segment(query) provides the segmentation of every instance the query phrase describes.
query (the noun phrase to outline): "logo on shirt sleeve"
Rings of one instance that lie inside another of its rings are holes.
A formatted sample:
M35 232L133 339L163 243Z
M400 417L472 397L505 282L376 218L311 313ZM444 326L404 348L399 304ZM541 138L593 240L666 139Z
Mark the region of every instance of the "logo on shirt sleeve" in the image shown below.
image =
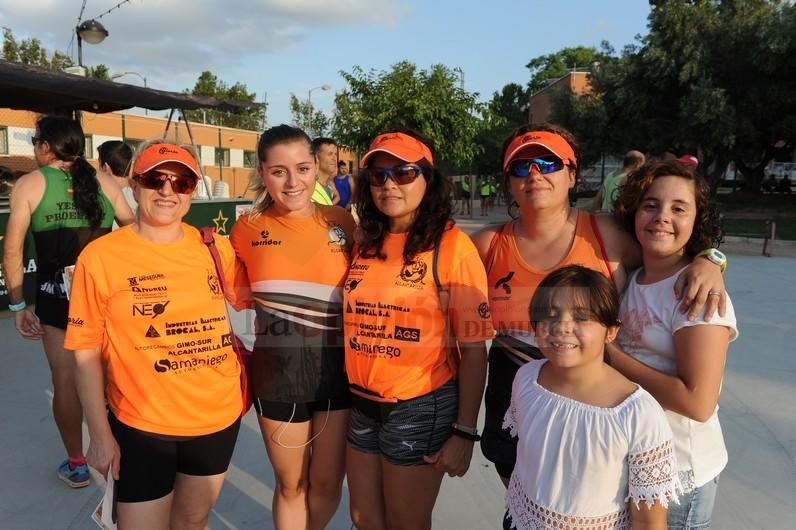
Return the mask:
M491 318L491 316L490 311L488 303L484 302L483 302L479 305L478 310L479 315L482 319L487 320Z

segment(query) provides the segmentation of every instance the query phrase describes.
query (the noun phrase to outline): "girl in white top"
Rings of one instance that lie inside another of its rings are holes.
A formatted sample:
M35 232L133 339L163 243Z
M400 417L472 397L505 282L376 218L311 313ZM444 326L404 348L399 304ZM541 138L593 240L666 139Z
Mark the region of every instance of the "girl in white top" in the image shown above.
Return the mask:
M618 294L610 281L601 273L573 264L549 274L535 292L530 307L531 321L538 344L547 359L530 362L519 369L513 384L511 403L503 423L518 439L517 461L507 491L507 511L503 528L522 530L605 530L639 528L661 530L666 528L666 509L680 491L671 432L662 409L647 392L624 377L605 362L605 345L614 339L619 329L618 315L619 305Z
M707 182L690 167L675 161L647 163L629 177L617 202L616 217L641 244L644 266L631 276L621 304L620 317L624 325L618 337L618 346L610 345L608 349L613 367L651 393L664 408L673 432L680 477L686 492L677 508L668 513L668 527L673 530L709 528L719 475L728 459L717 414L717 406L729 343L738 336L733 306L728 296L725 317L705 313L691 321L679 312L672 291L673 284L681 270L689 264L700 249L715 246L721 239L719 216L710 199L711 195ZM710 296L720 296L721 292L711 291Z

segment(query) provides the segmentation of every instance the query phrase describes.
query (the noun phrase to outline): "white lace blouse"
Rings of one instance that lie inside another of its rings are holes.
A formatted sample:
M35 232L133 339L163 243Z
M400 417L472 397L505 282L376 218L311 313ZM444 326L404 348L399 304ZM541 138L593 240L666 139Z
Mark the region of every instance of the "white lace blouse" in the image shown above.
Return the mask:
M513 383L511 403L503 423L518 440L517 461L507 492L507 508L515 529L552 530L601 530L630 529L631 523L628 501L652 503L657 500L666 507L681 491L674 454L671 430L661 407L646 391L639 387L619 405L611 408L601 408L570 399L546 390L537 381L540 370L547 360L529 362L519 370Z

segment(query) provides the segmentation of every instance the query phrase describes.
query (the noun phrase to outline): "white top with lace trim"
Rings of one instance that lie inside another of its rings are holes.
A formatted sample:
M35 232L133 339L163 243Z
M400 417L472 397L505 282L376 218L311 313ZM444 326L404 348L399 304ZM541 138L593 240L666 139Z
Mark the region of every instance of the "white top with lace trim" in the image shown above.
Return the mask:
M540 530L566 528L573 530L609 530L630 528L629 500L651 504L656 500L666 507L681 491L672 443L672 433L662 409L652 396L640 387L621 403L613 408L595 407L548 391L536 382L540 370L547 360L529 362L519 370L513 383L511 403L503 423L518 439L517 460L507 493L507 508L515 528Z

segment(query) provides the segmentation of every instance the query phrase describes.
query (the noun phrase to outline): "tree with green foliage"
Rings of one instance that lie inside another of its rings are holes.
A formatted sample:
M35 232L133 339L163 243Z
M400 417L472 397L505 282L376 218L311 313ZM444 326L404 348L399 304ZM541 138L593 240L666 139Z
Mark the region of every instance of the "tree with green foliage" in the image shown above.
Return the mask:
M310 100L300 100L292 92L290 95L290 107L293 125L302 129L309 135L315 137L322 136L326 136L330 130L331 122L330 118L322 111L310 107Z
M620 56L605 54L590 76L593 93L583 96L562 95L553 102L553 118L574 131L591 152L603 151L616 154L630 147L638 147L651 153L698 154L703 169L716 185L728 163L732 160L744 175L747 189L757 192L765 165L780 153L792 151L796 142L796 73L793 59L796 51L796 5L776 0L653 0L649 21L650 32L635 45L625 48Z
M482 175L498 174L502 172L500 156L503 142L508 135L519 126L527 122L528 110L528 90L515 83L509 83L498 92L494 93L492 98L481 111L479 127L475 140L482 152L476 159L474 163L474 169L477 174Z
M367 149L369 143L376 135L389 129L408 128L416 130L433 140L440 160L451 166L466 166L481 154L481 148L474 142L478 127L477 113L480 109L476 94L467 92L459 86L460 78L456 71L443 65L433 65L427 70L418 70L414 64L405 61L395 64L389 71L364 70L355 66L351 72L340 71L348 86L336 95L332 134L340 143L361 152Z
M251 130L260 130L264 115L264 108L260 104L254 106L228 111L212 109L187 111L188 120L209 124ZM213 97L219 99L247 102L255 102L256 93L249 93L245 84L237 83L230 86L209 71L203 71L198 78L192 90L186 92L193 95Z
M76 65L70 56L60 51L56 51L50 56L37 38L29 38L18 42L10 28L3 27L3 49L2 58L8 61L42 67L57 71L63 71L68 68ZM108 67L102 64L92 67L86 67L86 76L102 80L110 80Z
M553 53L539 56L530 60L525 66L530 70L531 79L528 83L529 94L533 94L543 89L551 82L562 77L569 71L580 68L591 68L595 62L599 62L600 57L595 47L576 46L578 47L568 47Z

